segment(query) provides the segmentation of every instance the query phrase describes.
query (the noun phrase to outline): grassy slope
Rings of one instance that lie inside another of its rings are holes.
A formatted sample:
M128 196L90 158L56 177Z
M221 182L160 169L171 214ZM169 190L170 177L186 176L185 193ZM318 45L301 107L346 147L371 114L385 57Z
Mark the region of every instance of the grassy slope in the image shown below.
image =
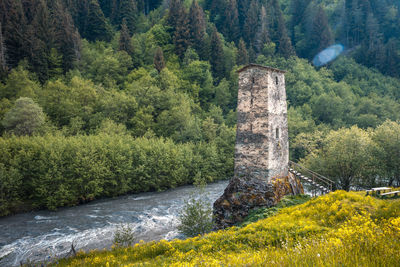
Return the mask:
M369 266L397 266L400 261L400 200L382 200L371 197L365 197L363 193L338 191L311 200L303 204L282 209L275 215L240 228L235 227L225 230L185 240L165 241L138 244L133 247L113 249L112 251L95 251L88 253L80 253L77 257L59 262L62 266L211 266L241 266L247 264L254 266Z

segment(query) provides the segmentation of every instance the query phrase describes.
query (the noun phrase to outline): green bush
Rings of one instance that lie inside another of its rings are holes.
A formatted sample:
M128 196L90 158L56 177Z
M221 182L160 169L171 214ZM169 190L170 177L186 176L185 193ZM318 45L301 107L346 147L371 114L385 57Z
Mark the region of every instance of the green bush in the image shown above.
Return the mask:
M128 135L110 133L87 136L76 136L66 137L59 135L52 135L28 137L18 137L0 138L0 216L6 215L17 210L16 206L28 203L34 208L45 208L54 210L58 207L74 205L102 197L111 197L129 193L164 190L178 186L193 183L195 179L210 182L228 177L226 173L233 172L221 163L234 156L219 150L214 143L192 143L178 144L169 139L161 138L134 138Z
M183 234L189 237L193 237L198 235L207 233L211 231L213 227L212 216L212 211L210 203L203 199L202 198L198 199L192 197L186 201L184 207L183 207L179 216L179 220L178 231Z
M134 232L132 228L129 224L120 224L116 229L114 233L113 242L114 246L117 247L127 247L133 245L135 238Z

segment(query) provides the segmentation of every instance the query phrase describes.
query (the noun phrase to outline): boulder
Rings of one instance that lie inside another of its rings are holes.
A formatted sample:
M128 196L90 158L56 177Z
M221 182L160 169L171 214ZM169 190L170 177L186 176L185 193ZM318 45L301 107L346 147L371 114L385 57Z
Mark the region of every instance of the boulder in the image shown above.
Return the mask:
M213 208L214 221L217 229L223 229L234 225L244 220L252 209L263 207L273 207L284 195L293 194L293 195L303 193L303 189L300 182L292 174L286 177L276 178L272 178L270 182L258 178L234 177L229 183L222 196L215 201Z

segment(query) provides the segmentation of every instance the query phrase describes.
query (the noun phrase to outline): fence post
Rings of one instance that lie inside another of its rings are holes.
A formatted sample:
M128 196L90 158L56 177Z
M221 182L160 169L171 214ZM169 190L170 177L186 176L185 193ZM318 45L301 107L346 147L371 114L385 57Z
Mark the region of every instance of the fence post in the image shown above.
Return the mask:
M316 195L316 189L315 178L314 174L312 174L312 178L314 191L314 198Z

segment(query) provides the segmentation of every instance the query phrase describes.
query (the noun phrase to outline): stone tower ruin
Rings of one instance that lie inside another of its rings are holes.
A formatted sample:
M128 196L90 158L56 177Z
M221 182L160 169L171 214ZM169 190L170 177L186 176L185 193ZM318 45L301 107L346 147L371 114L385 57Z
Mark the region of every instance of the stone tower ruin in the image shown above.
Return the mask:
M272 177L284 177L288 175L288 165L289 155L287 109L284 71L277 69L253 64L244 67L238 71L239 77L238 100L237 112L238 116L237 125L237 133L235 149L235 177L257 178L269 182Z
M213 206L213 213L216 230L232 226L239 222L243 221L252 209L260 207L270 207L274 205L285 195L303 193L301 183L292 175L288 171L289 156L287 110L284 71L254 64L249 64L238 71L239 75L238 102L237 111L238 115L235 151L235 172L224 192L215 202Z

